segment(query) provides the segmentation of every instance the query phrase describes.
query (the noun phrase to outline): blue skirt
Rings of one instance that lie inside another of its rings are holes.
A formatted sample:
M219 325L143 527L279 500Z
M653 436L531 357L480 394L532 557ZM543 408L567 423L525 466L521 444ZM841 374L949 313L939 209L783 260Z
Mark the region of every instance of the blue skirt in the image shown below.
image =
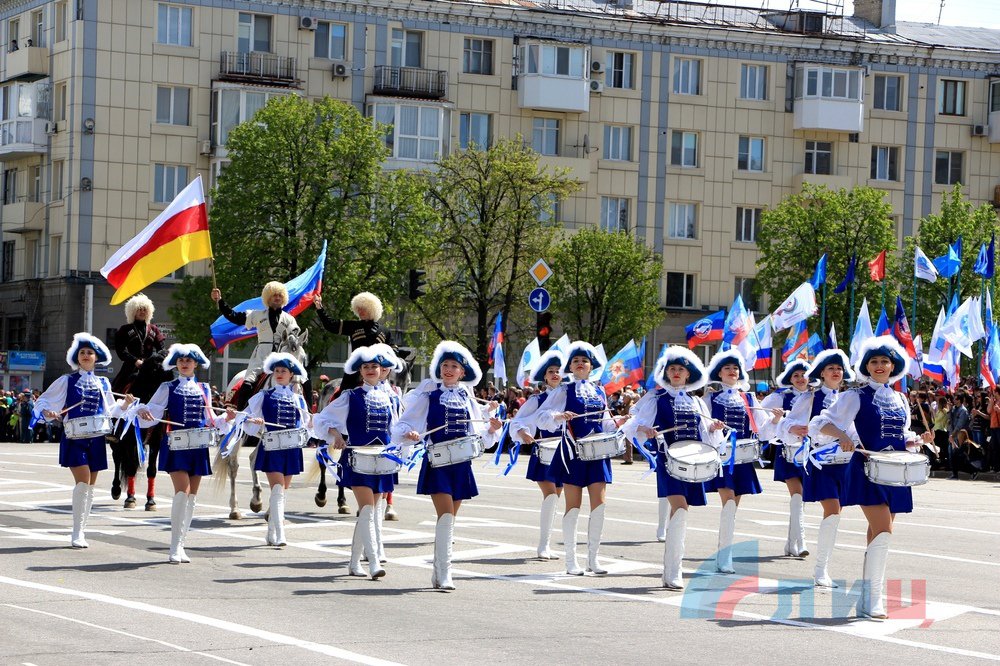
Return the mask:
M261 445L258 449L257 455L254 465L254 470L266 473L281 473L287 476L300 474L304 468L302 449L292 449L268 451Z
M883 504L887 505L891 513L908 513L913 511L912 492L911 487L894 487L875 484L867 478L864 467L865 455L856 452L846 467L846 496L841 500L841 504L845 506L857 505L862 506L875 506Z
M550 482L555 483L557 487L562 487L563 483L556 479L555 473L553 469L554 465L543 465L540 461L537 455L537 448L533 447L529 460L527 469L526 478L536 482Z
M783 482L789 479L797 478L803 480L803 469L787 461L784 457L781 447L775 447L774 476L775 481Z
M707 506L707 497L704 483L696 483L678 480L668 474L666 470L664 452L657 452L656 457L657 498L665 498L672 495L679 495L684 496L689 506Z
M803 477L803 501L813 502L831 499L839 499L843 505L846 494L847 469L849 465L844 464L836 465L826 464L819 470L810 463L809 474Z
M478 490L472 469L472 461L467 461L448 466L435 468L431 466L425 453L418 478L417 489L417 494L430 495L441 493L450 495L453 500L463 500L470 499L478 495Z
M362 474L354 471L349 462L349 449L345 448L342 452L339 461L341 467L340 474L341 478L337 485L345 488L362 487L370 488L375 494L393 492L395 474L375 475Z
M108 469L106 441L104 436L81 439L68 439L64 436L60 441L59 456L59 464L64 467L88 466L92 472Z
M175 451L170 450L167 437L163 437L161 444L158 462L158 469L168 473L177 472L187 472L189 476L210 476L212 473L209 454L209 448Z
M730 473L728 465L722 462L723 475L704 483L705 492L713 492L725 487L734 491L735 495L760 494L762 490L753 463L744 463L735 465L734 470Z
M566 446L561 444L557 449L551 465L554 477L558 483L574 485L580 487L586 487L594 483L612 483L612 468L610 459L595 461L584 461L575 457L566 463L564 457Z

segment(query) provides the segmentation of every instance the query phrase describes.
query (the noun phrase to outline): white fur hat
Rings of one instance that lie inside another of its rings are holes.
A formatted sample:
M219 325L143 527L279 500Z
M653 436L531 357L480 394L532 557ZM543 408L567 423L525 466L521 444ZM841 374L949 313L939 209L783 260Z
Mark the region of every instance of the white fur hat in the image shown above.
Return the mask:
M462 345L454 341L444 340L439 343L435 349L430 366L431 377L437 381L441 381L440 368L441 363L446 360L452 360L462 365L465 370L465 375L460 383L471 385L477 385L482 377L482 372L478 363L470 352Z
M741 353L735 347L725 351L719 351L710 359L707 370L708 382L720 382L720 371L723 366L729 364L736 364L739 369L738 383L749 383L749 376L746 369L746 363Z
M845 353L839 349L829 349L819 353L815 358L807 371L809 378L813 380L822 380L821 374L824 368L833 364L840 365L844 370L843 381L848 382L854 381L855 375L851 367L849 359Z
M201 367L206 368L210 367L210 362L205 354L197 344L188 344L176 343L171 345L168 349L162 365L165 370L170 370L176 366L179 359L184 358L190 358L196 361Z
M282 308L289 303L289 297L287 289L283 283L276 281L269 282L263 287L261 297L265 308L269 308L269 299L273 294L278 293L282 295Z
M870 359L876 356L884 356L889 358L893 365L893 373L890 377L888 383L893 383L905 376L908 362L906 354L903 348L893 336L884 335L867 339L862 345L859 351L859 361L855 367L857 376L866 378L870 377L866 366Z
M536 382L540 383L545 382L545 377L548 367L555 365L559 370L561 375L564 374L562 369L567 362L565 357L559 349L549 349L536 360L530 367L528 371L528 375L532 382Z
M382 318L383 312L383 306L379 298L375 295L369 292L362 292L351 298L351 309L355 315L360 317L358 310L364 310L371 315L372 321L378 321Z
M273 372L274 368L278 366L285 367L291 371L293 375L298 377L303 380L307 378L306 372L297 359L291 354L284 352L271 352L265 359L262 368L264 372L269 374Z
M807 374L810 368L809 364L806 360L799 358L795 358L787 363L783 371L777 378L775 383L778 387L785 388L791 387L791 375L800 370Z
M68 365L75 370L79 369L77 355L81 348L90 348L95 351L97 358L96 365L105 366L111 364L111 354L107 346L98 338L85 332L79 332L73 335L73 340L70 347L67 352L66 359Z
M155 310L154 304L146 295L139 293L127 300L125 304L125 311L127 323L132 324L135 319L135 315L138 310L144 308L148 311L147 323L152 321Z
M372 350L377 350L378 354L390 360L394 361L393 371L399 373L406 371L406 362L402 359L399 358L395 351L388 344L382 343L377 343L370 346Z
M602 367L603 364L600 359L597 349L592 345L586 342L580 341L575 341L570 344L564 354L566 361L563 368L563 374L570 374L570 365L573 358L577 356L586 356L591 362L592 366L592 370Z
M666 377L666 371L669 365L681 365L690 372L689 382L682 387L686 391L694 391L705 386L708 380L705 366L693 352L681 346L674 345L667 348L656 362L654 370L654 381L663 388L670 388L671 384Z
M363 364L368 363L378 363L381 367L390 368L395 368L398 360L387 345L362 346L354 350L345 363L344 370L347 373L356 373L360 371ZM389 355L384 354L388 350Z

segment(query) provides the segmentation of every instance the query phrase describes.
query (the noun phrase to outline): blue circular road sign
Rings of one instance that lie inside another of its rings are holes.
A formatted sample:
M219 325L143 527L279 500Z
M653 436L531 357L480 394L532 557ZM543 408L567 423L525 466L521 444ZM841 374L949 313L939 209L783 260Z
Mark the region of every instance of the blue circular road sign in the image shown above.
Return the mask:
M548 291L544 287L539 287L532 290L528 298L530 307L536 312L539 313L545 312L551 304L551 297Z

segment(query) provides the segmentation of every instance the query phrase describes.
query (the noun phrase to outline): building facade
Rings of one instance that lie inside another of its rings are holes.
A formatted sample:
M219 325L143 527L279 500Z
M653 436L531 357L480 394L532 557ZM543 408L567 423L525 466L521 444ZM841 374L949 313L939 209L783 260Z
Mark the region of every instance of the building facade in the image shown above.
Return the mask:
M124 322L121 309L108 306L112 290L97 272L110 255L150 221L196 173L213 183L226 162L225 141L231 127L248 119L273 95L331 96L349 102L377 121L391 123L389 168L423 168L448 151L519 135L551 165L568 168L581 187L555 214L565 227L625 228L663 255L661 298L666 315L649 348L683 340L683 326L708 311L729 306L737 292L758 309L766 308L752 297L759 215L807 182L839 187L868 184L888 192L900 243L957 181L974 202L1000 201L1000 31L896 23L893 1L856 0L855 17L794 10L784 12L641 0L503 2L285 0L281 2L229 0L1 0L0 9L2 112L0 127L3 197L0 209L0 349L39 349L49 354L48 377L58 375L66 343L86 318L85 285L94 285L93 330L100 336ZM166 325L171 279L148 290L158 305L157 322Z

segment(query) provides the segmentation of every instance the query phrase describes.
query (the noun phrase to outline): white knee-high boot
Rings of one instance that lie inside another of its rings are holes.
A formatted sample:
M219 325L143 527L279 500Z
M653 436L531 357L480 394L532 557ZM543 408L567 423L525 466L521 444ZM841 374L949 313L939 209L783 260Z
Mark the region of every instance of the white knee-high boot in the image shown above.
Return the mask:
M267 533L266 542L268 546L275 546L277 543L276 526L277 506L277 495L275 491L278 486L271 486L269 498L267 517Z
M82 533L86 531L89 522L89 518L91 514L94 501L94 497L95 485L87 485L85 510L83 515L82 528Z
M374 580L383 577L386 572L381 566L378 558L377 541L375 529L375 507L371 505L365 505L360 508L357 520L360 531L364 554L368 561L370 577Z
M718 542L717 569L719 573L736 573L733 567L732 554L732 544L734 536L735 526L735 519L737 506L735 500L730 500L724 504L721 514Z
M579 565L577 559L577 549L576 536L579 514L579 508L575 508L567 511L564 515L562 522L563 538L567 573L573 575L583 575L584 571Z
M550 548L551 527L554 520L558 499L557 495L553 493L544 498L540 510L540 525L539 542L537 552L538 559L549 560L554 560L559 558Z
M607 570L599 566L598 561L598 553L602 536L604 521L605 509L606 505L602 504L591 510L588 523L588 563L587 570L599 575L608 574Z
M814 576L815 585L819 587L835 588L837 586L829 576L828 567L836 539L840 518L840 514L834 514L823 519L821 523L817 543L817 549Z
M667 524L669 513L669 503L667 498L658 498L658 520L657 524L656 537L658 541L663 542L666 540Z
M84 482L80 482L74 485L72 493L72 516L73 524L71 538L71 545L75 548L86 548L90 546L85 539L85 518L87 510L87 499L89 484Z
M195 508L197 501L197 494L188 494L185 509L183 528L181 539L181 546L180 553L182 563L190 563L190 559L184 548L193 518Z
M384 495L376 502L374 509L374 523L376 546L377 556L380 563L385 563L387 559L385 552L382 535L383 523L387 505Z
M169 556L169 562L175 564L182 563L186 555L183 551L183 537L185 520L187 505L188 494L182 491L178 491L174 496L171 508L171 538Z
M364 549L364 539L363 532L360 520L357 520L353 533L349 566L349 576L368 577L361 566L361 561Z
M889 546L891 535L887 531L877 535L868 545L865 555L863 572L864 584L858 607L859 616L864 616L878 620L885 620L887 616L883 595L885 584L885 573Z
M273 546L285 546L286 542L284 530L284 522L285 490L283 485L278 484L272 486L269 501L269 533L273 533Z
M683 589L682 564L685 542L687 509L680 508L676 510L669 520L669 527L665 533L663 585L666 589Z
M805 547L805 539L803 517L803 498L801 494L795 494L791 496L790 505L788 535L785 547L785 555L796 557L803 557L809 554Z
M432 580L432 584L435 589L454 590L455 586L452 580L451 573L452 545L455 514L446 513L439 517L436 526L434 549L434 560Z

